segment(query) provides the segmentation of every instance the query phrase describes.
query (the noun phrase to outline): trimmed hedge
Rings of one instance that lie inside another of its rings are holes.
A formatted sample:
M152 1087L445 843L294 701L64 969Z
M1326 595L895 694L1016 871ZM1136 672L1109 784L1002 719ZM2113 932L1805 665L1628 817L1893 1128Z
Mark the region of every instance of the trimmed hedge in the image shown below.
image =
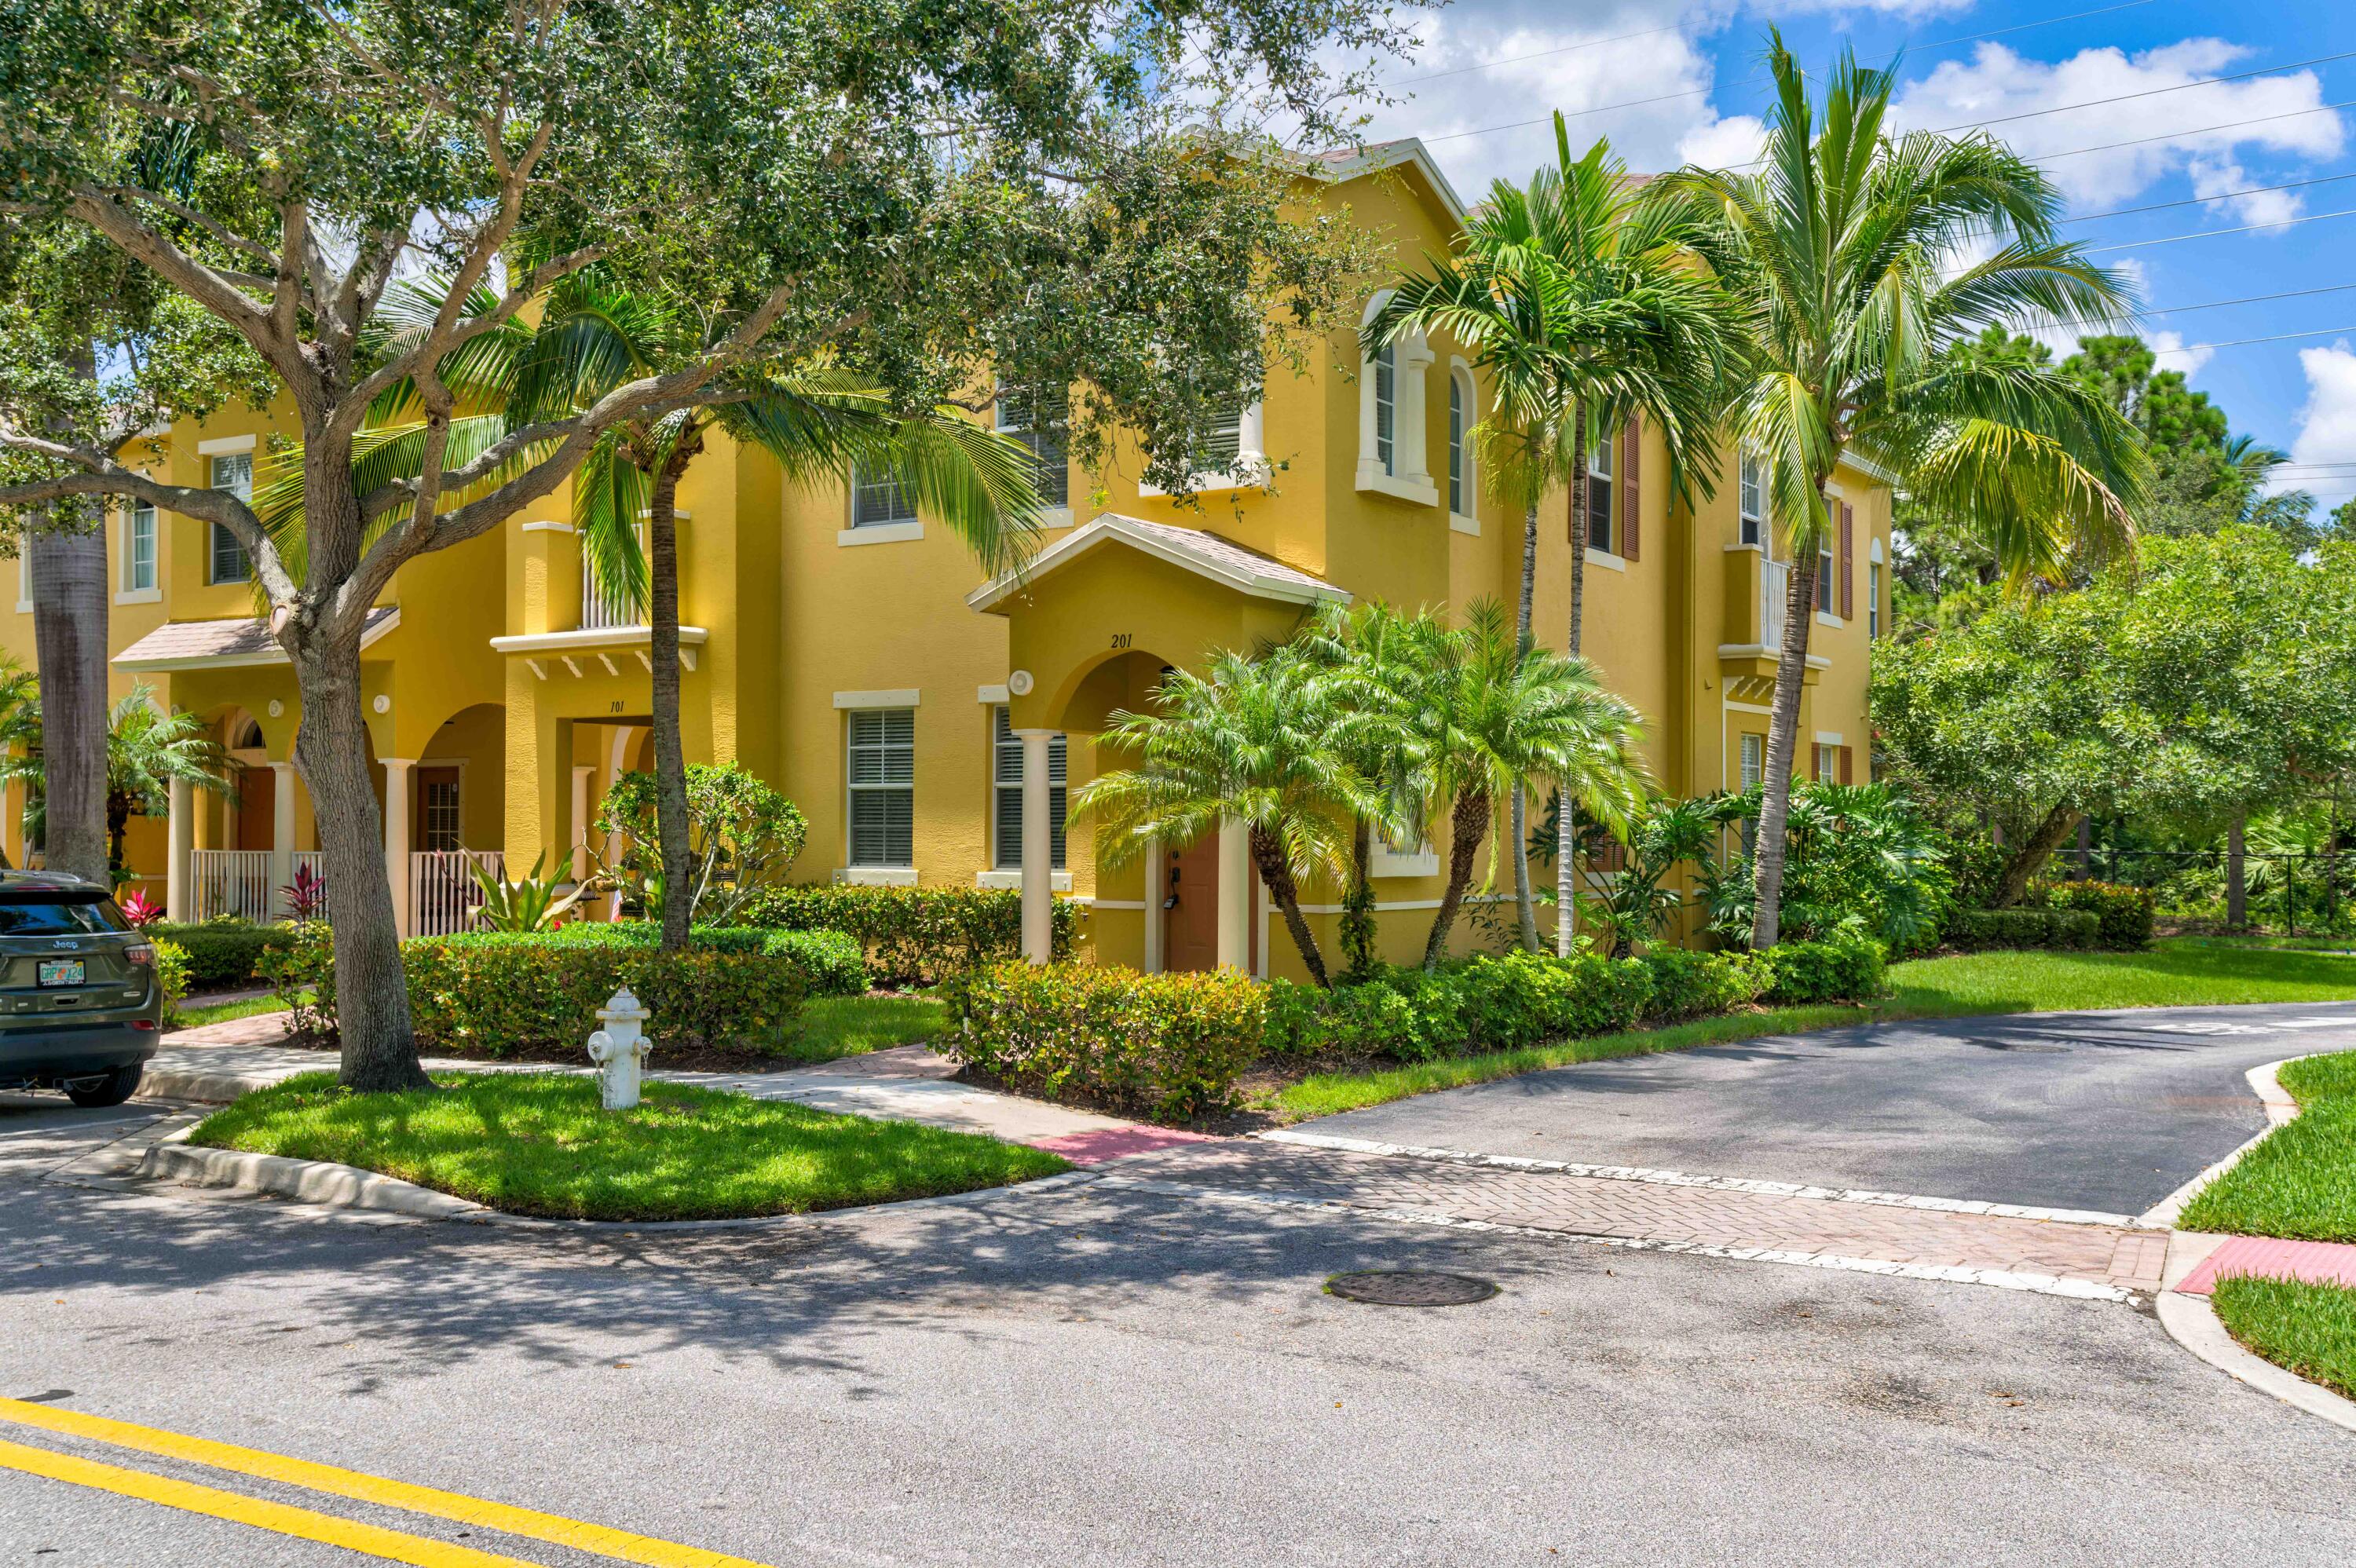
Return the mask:
M241 987L255 981L258 965L265 953L289 951L294 944L290 927L226 918L194 923L153 923L145 929L149 937L172 943L187 955L188 989L201 991Z
M2043 889L2041 901L2053 910L2089 912L2099 917L2097 944L2105 949L2126 951L2147 949L2154 934L2157 898L2153 889L2089 880L2051 883Z
M1862 937L1838 937L1824 941L1777 944L1762 956L1773 977L1760 999L1773 1005L1796 1005L1837 1001L1861 1001L1882 995L1886 987L1886 952L1879 944Z
M960 1029L934 1044L1017 1089L1047 1098L1072 1098L1160 1121L1188 1120L1232 1107L1237 1076L1261 1054L1269 1009L1263 987L1245 976L1229 973L1144 975L1128 968L1069 964L1036 965L1017 962L985 965L964 977L957 990Z
M755 896L735 916L742 926L779 930L821 930L848 933L861 942L871 971L884 984L935 981L988 964L1021 956L1021 902L1018 890L861 886L820 883L771 888ZM1071 957L1085 907L1067 898L1051 900L1054 956L1059 961Z
M2099 945L2102 918L2092 911L2023 907L1995 910L1957 911L1950 919L1945 935L1948 945L1966 951L2003 949L2089 949Z
M1647 1021L1667 1023L1723 1012L1755 1001L1773 980L1771 965L1749 954L1730 951L1708 953L1671 947L1652 947L1640 956L1652 976L1652 992L1643 1015Z
M803 974L810 996L863 994L868 987L868 974L858 942L841 932L787 930L765 931L734 926L697 926L691 931L691 946L723 953L760 955L791 964ZM659 947L659 924L652 921L619 922L575 922L541 934L541 940L563 944L616 946L645 951Z
M1328 992L1280 980L1269 981L1269 1046L1274 1055L1307 1059L1331 1056L1420 1061L1525 1046L1543 1040L1607 1033L1630 1027L1643 1015L1655 992L1652 971L1644 960L1616 960L1588 953L1567 959L1518 952L1447 963L1433 971L1385 965L1367 980Z

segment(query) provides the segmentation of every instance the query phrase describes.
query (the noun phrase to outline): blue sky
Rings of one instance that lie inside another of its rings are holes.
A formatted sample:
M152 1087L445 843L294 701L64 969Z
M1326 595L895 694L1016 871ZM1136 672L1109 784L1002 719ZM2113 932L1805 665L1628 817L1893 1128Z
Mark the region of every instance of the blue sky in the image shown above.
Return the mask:
M2229 411L2237 428L2293 454L2292 478L2329 505L2356 492L2356 289L2179 314L2158 310L2356 283L2356 216L2325 217L2356 208L2356 177L2278 191L2259 188L2356 174L2356 111L2328 107L2356 99L2356 60L2320 58L2356 52L2356 16L2344 0L1807 0L1763 7L1740 0L1610 0L1588 5L1525 0L1458 0L1423 19L1424 48L1389 74L1404 101L1375 111L1365 136L1421 135L1467 200L1496 176L1520 176L1548 153L1549 128L1514 123L1585 110L1570 121L1575 144L1606 134L1636 169L1747 159L1765 100L1759 59L1768 25L1776 23L1812 69L1848 41L1872 63L1903 48L1901 123L1934 129L2008 117L1990 130L2046 164L2070 200L2072 233L2136 274L2149 309L2147 336ZM2207 349L2201 346L2321 329L2328 335ZM2181 240L2175 236L2255 226L2251 231ZM2119 101L2042 113L2098 99Z

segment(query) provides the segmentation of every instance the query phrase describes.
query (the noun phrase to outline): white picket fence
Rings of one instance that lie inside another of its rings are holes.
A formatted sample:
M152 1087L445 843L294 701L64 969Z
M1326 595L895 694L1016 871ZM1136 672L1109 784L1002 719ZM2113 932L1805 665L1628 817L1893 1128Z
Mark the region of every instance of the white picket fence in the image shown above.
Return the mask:
M470 861L495 877L504 877L504 857L501 851L413 852L411 856L411 908L412 935L449 935L472 927L471 912L482 901L482 892L470 869Z

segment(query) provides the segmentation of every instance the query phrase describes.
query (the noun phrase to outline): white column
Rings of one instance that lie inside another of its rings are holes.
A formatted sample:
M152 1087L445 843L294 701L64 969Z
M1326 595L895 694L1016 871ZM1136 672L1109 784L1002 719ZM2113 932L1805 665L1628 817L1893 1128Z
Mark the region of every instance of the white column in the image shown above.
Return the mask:
M572 877L576 883L589 875L590 801L592 785L596 770L595 764L575 764L572 771L572 810L574 843L572 858Z
M1164 949L1166 921L1164 901L1168 895L1166 854L1163 846L1158 840L1150 844L1144 859L1144 923L1142 959L1143 973L1161 974L1166 966Z
M166 900L168 918L175 922L190 922L196 918L194 907L195 887L193 862L193 845L196 806L194 786L186 779L175 778L170 782L167 825L168 854Z
M386 773L384 816L385 861L399 935L404 938L413 934L411 879L410 773L414 759L382 759Z
M1021 742L1023 774L1022 795L1021 920L1023 955L1030 963L1043 965L1052 959L1052 854L1050 746L1055 731L1043 729L1024 729L1012 731Z
M295 798L294 794L294 767L291 762L273 762L269 764L273 773L273 829L270 878L270 907L280 919L289 913L278 891L293 883L294 872Z
M1216 959L1219 969L1244 972L1248 965L1248 930L1251 899L1247 827L1238 818L1225 818L1217 840L1217 881Z

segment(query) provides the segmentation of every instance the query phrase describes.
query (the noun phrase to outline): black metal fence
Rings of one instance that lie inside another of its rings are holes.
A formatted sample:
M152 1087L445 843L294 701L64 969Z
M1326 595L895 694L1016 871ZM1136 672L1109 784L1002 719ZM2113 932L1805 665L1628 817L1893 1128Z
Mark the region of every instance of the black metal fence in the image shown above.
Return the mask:
M2297 934L2302 921L2318 931L2339 931L2356 914L2348 899L2356 887L2356 851L2245 851L2242 859L2250 918L2267 921L2279 914L2288 933ZM2222 848L2181 851L2093 847L2062 848L2049 864L2048 874L2059 880L2094 879L2158 889L2190 871L2214 871L2222 897L2228 857Z

